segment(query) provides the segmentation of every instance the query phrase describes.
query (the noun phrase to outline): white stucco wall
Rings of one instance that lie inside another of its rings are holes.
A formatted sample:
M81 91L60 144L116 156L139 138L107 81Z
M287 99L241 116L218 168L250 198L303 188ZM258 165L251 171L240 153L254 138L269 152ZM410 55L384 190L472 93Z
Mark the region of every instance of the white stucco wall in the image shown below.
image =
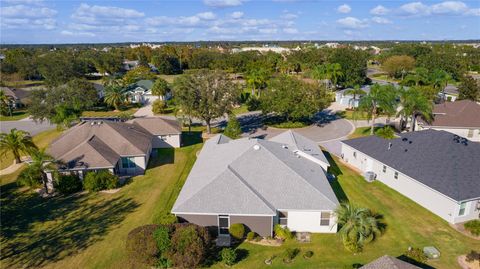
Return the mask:
M291 231L303 232L322 233L337 233L337 226L336 219L333 215L333 212L331 212L330 222L330 226L320 226L320 220L321 212L319 211L313 212L315 211L288 211L287 226Z
M342 152L343 160L349 164L357 168L363 172L372 171L377 175L376 179L422 206L450 223L456 223L470 219L478 218L478 215L471 214L458 219L459 203L448 197L405 175L398 171L398 179L393 178L396 170L388 166L385 173L383 171L383 163L368 156L342 143ZM356 151L356 158L352 155Z
M430 129L447 131L448 132L459 135L459 136L464 137L472 141L480 142L480 128L472 128L473 132L473 136L472 137L468 137L468 133L469 129L467 128L446 128L434 127L417 125L416 130L420 131L421 130Z
M164 135L162 140L162 136L158 136L153 139L153 143L152 144L153 148L168 148L172 147L175 148L179 148L181 145L181 135L179 134L174 134L170 135Z
M123 174L127 174L131 175L142 174L145 172L148 162L149 154L146 155L148 156L132 156L130 157L134 157L134 162L136 166L133 168L123 168L122 166L122 162L120 159L119 164L119 172Z
M460 204L457 205L457 209L456 210L457 214L454 219L454 223L459 223L474 219L479 219L480 217L480 209L479 211L480 205L480 198L476 200L468 201L466 207L465 213L463 216L459 216L458 213L460 210Z

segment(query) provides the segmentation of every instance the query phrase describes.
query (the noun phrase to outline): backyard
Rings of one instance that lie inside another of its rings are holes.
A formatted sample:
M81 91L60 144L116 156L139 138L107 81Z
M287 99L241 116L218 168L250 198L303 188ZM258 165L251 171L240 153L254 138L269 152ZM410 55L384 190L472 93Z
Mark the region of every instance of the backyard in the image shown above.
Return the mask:
M1 253L3 266L11 267L80 268L122 268L125 264L125 239L130 230L143 224L154 223L159 216L171 208L195 160L196 153L203 145L198 140L196 144L173 150L161 150L157 158L152 160L145 175L136 177L116 194L88 194L84 193L44 200L24 189L17 187L14 181L17 174L0 177L2 210ZM364 264L385 254L400 256L409 246L418 247L432 245L438 248L443 256L438 260L429 262L430 266L441 268L456 268L456 257L473 249L480 249L480 242L466 237L452 229L446 222L379 182L368 183L354 171L339 162L332 161L332 173L338 174L338 180L332 184L340 201L348 199L356 204L367 207L384 216L384 221L388 226L385 234L372 244L367 245L363 253L354 255L344 250L340 238L334 234L324 234L314 235L311 243L298 243L292 240L280 247L267 247L244 243L237 248L242 249L243 257L233 268L257 268L264 267L264 260L273 255L277 256L270 268L350 268L354 264ZM286 247L298 248L302 251L292 264L286 265L280 259ZM309 260L304 259L301 254L310 249L315 253ZM213 268L224 268L222 264L214 264Z

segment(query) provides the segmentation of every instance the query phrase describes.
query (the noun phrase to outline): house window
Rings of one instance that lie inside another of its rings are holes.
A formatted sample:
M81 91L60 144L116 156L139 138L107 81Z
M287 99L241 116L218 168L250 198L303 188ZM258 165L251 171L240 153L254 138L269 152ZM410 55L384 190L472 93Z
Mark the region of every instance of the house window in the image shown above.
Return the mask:
M288 212L279 212L279 224L282 225L287 225L288 219Z
M473 137L474 130L473 129L469 129L468 132L467 137L471 138L472 137Z
M398 172L395 172L394 174L394 178L397 179L398 179Z
M353 152L353 157L356 158L357 157L356 152Z
M218 216L218 220L219 234L222 235L228 235L229 233L229 216L227 215L220 215Z
M124 157L120 158L122 159L122 167L125 168L135 168L136 165L135 164L134 157Z
M387 169L386 165L383 165L383 170L382 168L383 173L385 173Z
M466 212L466 208L467 202L462 202L460 205L460 207L458 215L460 216L464 216Z
M329 212L321 212L320 221L320 225L323 226L329 226L330 222L330 217L331 213Z

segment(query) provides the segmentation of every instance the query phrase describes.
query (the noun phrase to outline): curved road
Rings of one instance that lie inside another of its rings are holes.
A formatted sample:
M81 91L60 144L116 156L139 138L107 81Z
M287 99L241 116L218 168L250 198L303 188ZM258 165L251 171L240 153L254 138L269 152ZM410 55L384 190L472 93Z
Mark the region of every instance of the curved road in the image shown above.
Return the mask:
M53 125L46 121L42 123L36 122L31 119L27 118L22 120L14 121L0 121L0 132L5 133L10 132L11 129L15 128L19 130L23 130L29 132L32 136L44 131L56 128L55 127L55 125Z

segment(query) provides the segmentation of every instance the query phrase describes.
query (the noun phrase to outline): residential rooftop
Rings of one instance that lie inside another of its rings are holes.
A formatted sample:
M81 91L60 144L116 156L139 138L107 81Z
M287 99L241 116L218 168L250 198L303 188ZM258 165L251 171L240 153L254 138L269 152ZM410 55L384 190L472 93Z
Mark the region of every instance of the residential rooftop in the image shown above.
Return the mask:
M443 127L472 128L480 128L480 104L470 100L459 100L461 101L449 102L444 102L444 103L435 105L433 109L433 118L432 122L428 123L421 119L419 119L419 124L423 124L425 126Z

